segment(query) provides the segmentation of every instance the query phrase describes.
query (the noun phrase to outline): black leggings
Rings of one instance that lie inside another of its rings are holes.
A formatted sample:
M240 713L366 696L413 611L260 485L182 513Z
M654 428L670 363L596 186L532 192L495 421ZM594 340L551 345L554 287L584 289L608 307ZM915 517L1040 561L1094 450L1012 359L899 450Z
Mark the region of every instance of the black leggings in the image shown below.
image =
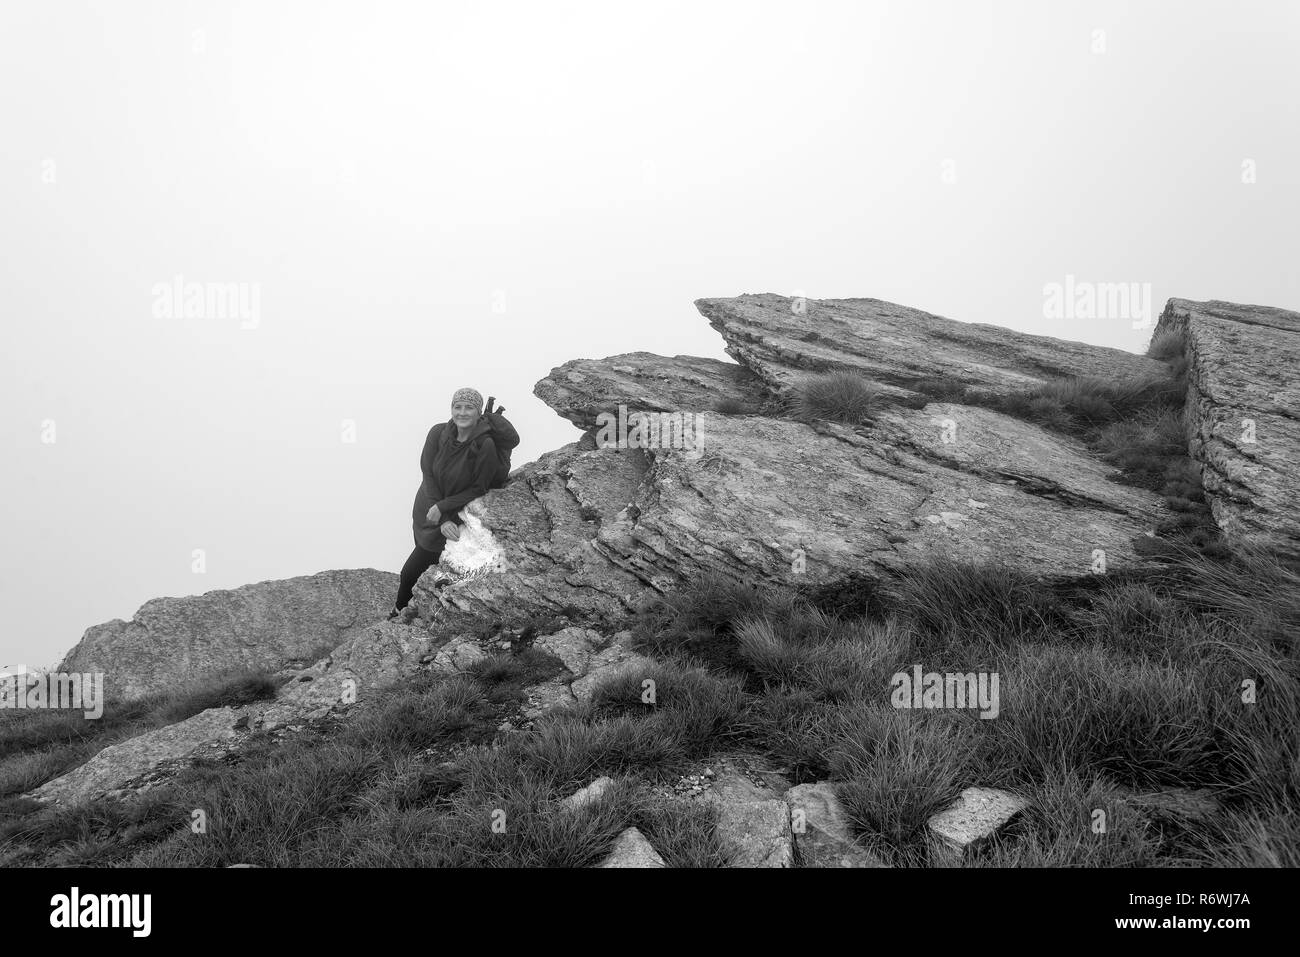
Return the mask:
M395 606L399 610L404 608L411 599L414 587L423 572L438 561L447 541L440 536L436 551L430 551L417 544L401 569L400 584Z

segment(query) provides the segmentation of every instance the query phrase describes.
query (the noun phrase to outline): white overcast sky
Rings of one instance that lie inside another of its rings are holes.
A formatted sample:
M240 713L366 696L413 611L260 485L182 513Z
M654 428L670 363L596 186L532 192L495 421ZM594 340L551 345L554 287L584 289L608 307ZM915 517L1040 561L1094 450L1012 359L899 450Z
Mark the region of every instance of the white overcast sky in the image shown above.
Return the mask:
M948 316L1141 351L1149 334L1126 320L1045 319L1043 285L1064 280L1150 283L1157 313L1169 296L1300 307L1300 72L1300 5L1293 2L714 2L599 3L167 2L50 2L0 4L0 309L5 317L0 434L4 449L0 664L51 665L94 623L131 616L145 600L354 566L398 570L412 546L409 516L423 438L462 384L500 397L523 436L518 465L579 435L530 393L533 383L562 361L637 350L725 358L721 340L691 306L693 299L756 292L887 299ZM156 315L153 288L180 275L188 282L239 282L260 293L258 322ZM356 443L341 442L342 420L356 421ZM205 550L206 574L191 571L193 549Z

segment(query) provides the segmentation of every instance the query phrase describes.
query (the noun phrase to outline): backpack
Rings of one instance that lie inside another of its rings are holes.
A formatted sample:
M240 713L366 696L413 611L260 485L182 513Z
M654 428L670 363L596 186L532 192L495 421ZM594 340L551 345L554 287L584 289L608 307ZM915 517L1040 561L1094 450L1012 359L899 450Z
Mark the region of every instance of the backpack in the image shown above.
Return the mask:
M488 420L490 427L488 434L493 440L499 462L498 471L489 485L489 489L497 489L506 487L511 469L511 452L521 442L518 433L503 415L504 407L493 410L495 398L489 395L483 415Z

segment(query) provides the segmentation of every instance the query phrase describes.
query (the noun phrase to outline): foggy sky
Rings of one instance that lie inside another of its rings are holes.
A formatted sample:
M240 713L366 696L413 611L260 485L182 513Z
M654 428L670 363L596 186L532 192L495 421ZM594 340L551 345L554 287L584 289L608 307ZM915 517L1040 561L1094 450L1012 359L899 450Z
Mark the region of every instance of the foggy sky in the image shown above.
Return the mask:
M886 299L951 317L1141 351L1150 334L1127 319L1048 315L1043 287L1070 281L1149 284L1156 315L1169 296L1300 307L1295 227L1300 211L1299 6L1285 2L617 3L92 3L81 1L0 6L0 305L5 319L0 436L5 448L1 664L52 665L96 622L130 617L144 600L349 567L398 570L411 548L410 511L423 439L462 384L498 397L523 436L516 467L579 434L531 394L533 383L566 360L639 350L726 358L720 338L693 309L693 299L755 292ZM257 318L187 314L159 297L178 281L236 285ZM193 550L205 551L206 572L192 572Z

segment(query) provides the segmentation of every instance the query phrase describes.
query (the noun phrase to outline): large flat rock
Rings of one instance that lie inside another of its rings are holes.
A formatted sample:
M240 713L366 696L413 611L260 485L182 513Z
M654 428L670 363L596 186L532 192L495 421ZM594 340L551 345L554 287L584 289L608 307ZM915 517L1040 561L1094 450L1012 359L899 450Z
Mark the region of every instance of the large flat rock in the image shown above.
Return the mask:
M79 767L44 784L30 793L30 797L43 802L70 804L88 800L122 787L166 761L191 754L199 748L234 737L237 714L232 708L212 708L178 723L144 733L104 748Z
M797 300L773 294L752 294L729 298L704 298L694 304L726 341L726 352L754 371L774 390L785 392L807 373L841 369L857 371L881 384L905 391L909 381L930 378L994 389L1000 392L1026 390L1050 379L1073 376L1101 376L1107 378L1163 374L1163 367L1155 361L1125 351L1043 336L1036 336L993 325L961 322L876 299Z
M1186 406L1190 453L1201 469L1202 484L1214 518L1229 541L1266 545L1300 558L1300 313L1262 306L1170 299L1155 331L1177 330L1186 333L1189 352L1189 386Z

